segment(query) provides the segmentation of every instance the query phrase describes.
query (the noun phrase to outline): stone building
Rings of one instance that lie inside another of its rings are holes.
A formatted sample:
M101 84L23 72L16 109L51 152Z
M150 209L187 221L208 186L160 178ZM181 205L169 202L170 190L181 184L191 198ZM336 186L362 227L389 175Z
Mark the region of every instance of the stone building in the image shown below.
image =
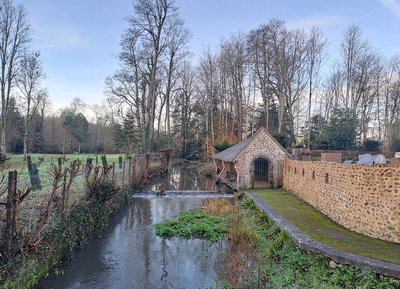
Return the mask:
M283 182L283 175L284 159L291 157L286 150L268 133L266 129L262 128L251 137L213 156L216 162L217 168L217 181L224 183L233 189L268 188L274 188L282 186Z

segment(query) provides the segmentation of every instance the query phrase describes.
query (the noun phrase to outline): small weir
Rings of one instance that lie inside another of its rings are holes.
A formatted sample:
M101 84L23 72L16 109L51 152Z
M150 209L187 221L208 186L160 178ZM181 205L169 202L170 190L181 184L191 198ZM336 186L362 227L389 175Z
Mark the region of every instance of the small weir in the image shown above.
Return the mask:
M180 211L200 209L204 200L209 198L230 196L225 194L217 194L210 191L198 191L200 187L188 186L182 189L171 186L167 186L163 196L156 195L157 183L150 188L151 193L140 192L134 196L131 203L121 212L112 219L108 227L101 238L94 239L83 249L77 250L71 261L60 268L62 274L58 275L52 273L48 278L41 281L36 288L138 288L148 289L155 288L209 288L216 285L225 272L225 241L215 243L207 240L178 238L164 239L155 235L154 225L168 219L174 219ZM197 175L193 174L195 186L200 183ZM188 166L180 168L186 175L189 171Z

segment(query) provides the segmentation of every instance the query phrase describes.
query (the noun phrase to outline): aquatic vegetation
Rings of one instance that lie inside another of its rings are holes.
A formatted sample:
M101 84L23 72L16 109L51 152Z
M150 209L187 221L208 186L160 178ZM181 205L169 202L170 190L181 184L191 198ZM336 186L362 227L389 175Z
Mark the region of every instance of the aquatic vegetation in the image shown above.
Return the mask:
M177 220L169 220L155 225L156 236L157 235L161 237L170 237L179 236L187 238L203 238L212 241L218 241L222 239L227 232L227 226L221 217L216 216L208 215L202 210L196 211L185 211L180 213Z

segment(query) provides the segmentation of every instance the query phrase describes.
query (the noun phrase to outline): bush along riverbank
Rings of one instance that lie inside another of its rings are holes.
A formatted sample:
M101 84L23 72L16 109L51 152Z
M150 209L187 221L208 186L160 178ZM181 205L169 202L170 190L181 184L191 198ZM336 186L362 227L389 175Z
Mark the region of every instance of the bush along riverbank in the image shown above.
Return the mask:
M43 199L40 206L36 208L39 212L33 223L18 220L16 233L8 244L13 244L7 247L4 245L6 240L2 240L2 255L0 261L0 288L16 288L20 289L32 287L63 259L68 259L72 254L75 248L83 246L92 237L101 233L106 226L111 215L119 211L129 200L134 191L119 187L111 176L112 166L102 166L97 167L87 166L83 168L80 163L75 163L69 168L64 170L53 166L54 183L52 192ZM86 192L83 197L73 201L72 204L68 205L69 193L69 185L80 171L85 175L85 183L82 189ZM65 175L64 182L61 186L60 181Z
M180 218L172 223L167 222L156 226L157 234L162 235L160 228L166 229L168 224L174 224L167 229L169 238L173 235L188 237L200 237L215 241L221 238L210 238L213 234L206 230L201 235L201 230L194 235L186 234L180 234L180 225L185 224L187 218L194 219L198 216L197 220L200 224L205 220L214 220L218 225L225 224L226 228L225 237L227 241L226 262L226 272L221 278L221 283L217 288L231 289L238 288L319 288L323 289L340 288L361 288L394 289L398 286L395 280L384 277L379 278L368 269L344 265L329 266L330 260L309 252L303 251L297 248L284 231L280 230L267 215L256 207L251 199L246 197L243 201L235 205L225 199L215 199L207 200L200 212L191 212L183 214L184 218ZM212 228L209 224L206 228ZM197 222L188 222L192 224Z

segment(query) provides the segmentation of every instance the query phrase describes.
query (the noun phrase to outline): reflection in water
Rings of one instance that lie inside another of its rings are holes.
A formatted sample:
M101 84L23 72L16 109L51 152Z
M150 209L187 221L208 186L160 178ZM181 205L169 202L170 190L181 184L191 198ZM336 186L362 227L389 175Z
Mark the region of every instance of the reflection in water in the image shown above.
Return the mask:
M180 211L200 208L204 197L195 196L175 197L141 197L133 197L132 204L123 212L114 218L103 238L94 240L83 250L78 251L74 257L72 262L64 266L64 276L51 276L39 284L37 288L141 288L145 289L158 288L206 288L215 285L219 275L222 274L220 252L224 250L225 246L224 242L214 243L205 240L177 238L163 239L156 236L153 225L167 219L175 218Z
M197 172L197 164L189 163L174 164L169 170L168 174L158 183L152 186L151 189L153 191L180 190L195 190L214 191L216 190L215 183L215 178L208 178L203 176Z

